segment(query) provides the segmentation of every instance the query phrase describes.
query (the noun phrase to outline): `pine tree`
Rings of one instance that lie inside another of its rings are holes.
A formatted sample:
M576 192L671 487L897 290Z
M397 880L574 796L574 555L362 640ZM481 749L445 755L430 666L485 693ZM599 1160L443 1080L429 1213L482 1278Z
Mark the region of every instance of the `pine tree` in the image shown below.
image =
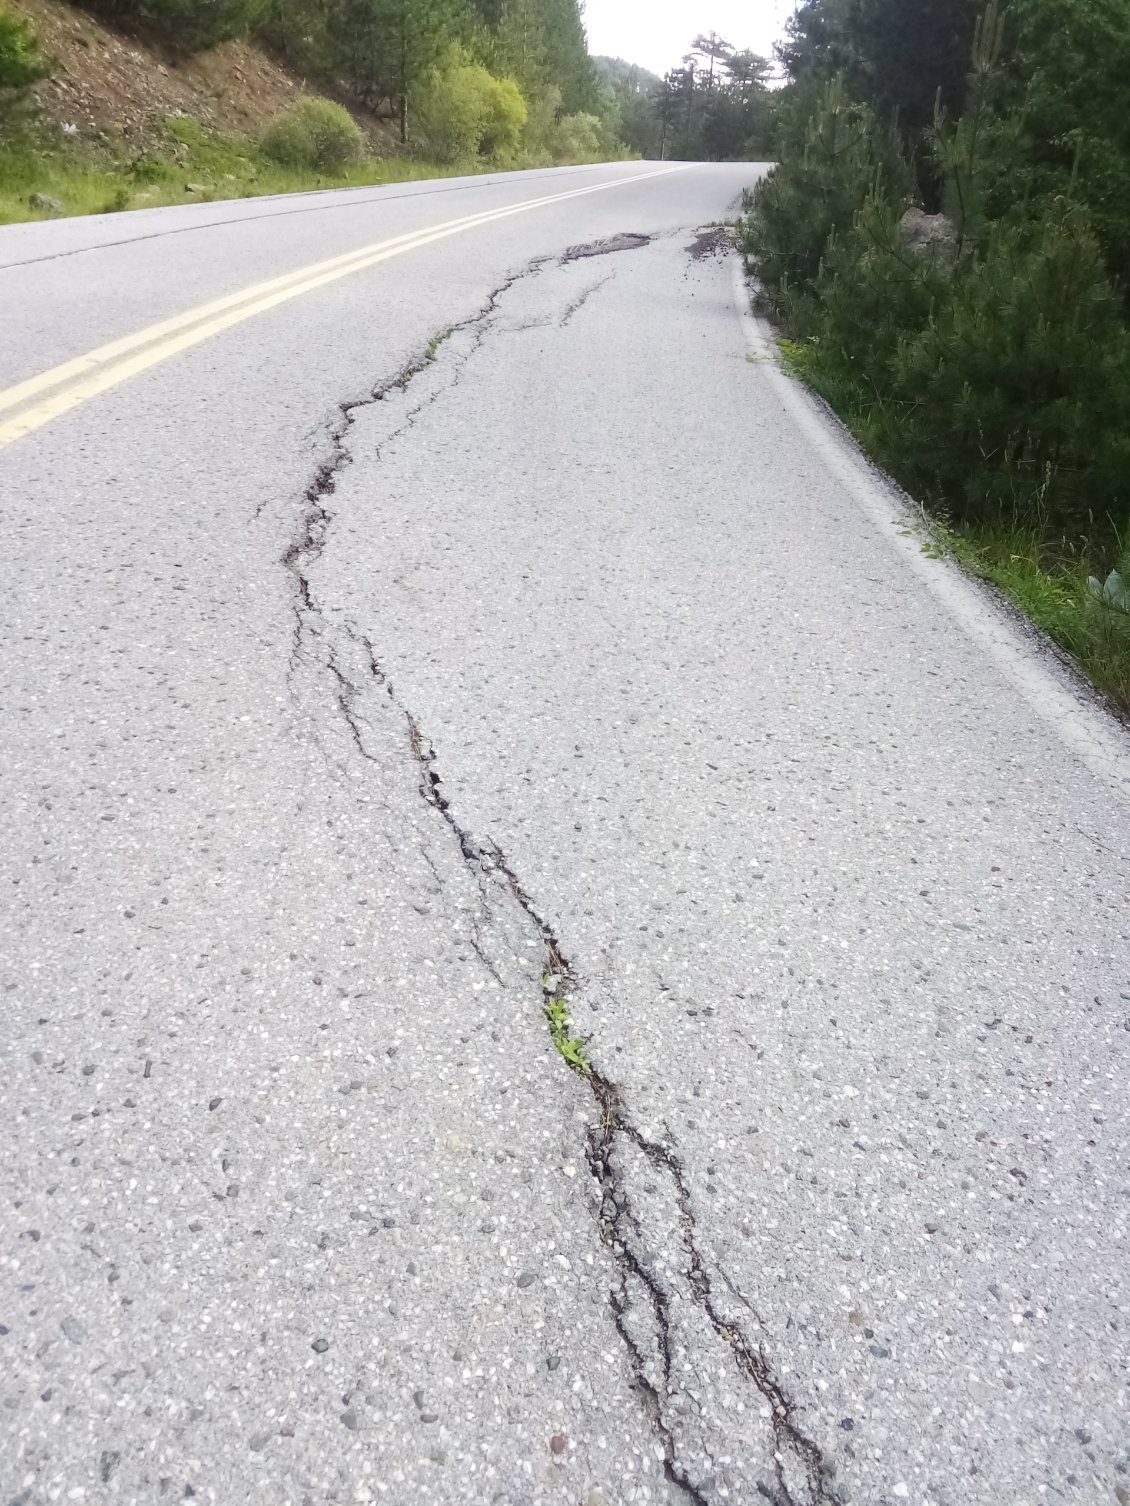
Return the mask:
M412 94L438 62L458 27L459 19L454 0L331 0L327 17L327 31L340 77L374 108L387 100L395 110L401 142L408 141L409 103Z

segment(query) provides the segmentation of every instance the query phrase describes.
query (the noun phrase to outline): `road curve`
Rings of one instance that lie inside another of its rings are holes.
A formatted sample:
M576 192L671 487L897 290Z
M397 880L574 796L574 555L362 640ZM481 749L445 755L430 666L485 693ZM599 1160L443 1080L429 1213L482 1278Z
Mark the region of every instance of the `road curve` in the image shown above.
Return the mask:
M0 1502L500 1503L1016 1506L1130 1501L1126 1366L1130 1004L1125 733L999 605L922 552L897 499L774 364L736 291L720 222L756 167L619 164L109 216L0 230L0 481L8 556L0 800L4 821L0 1341ZM591 1070L570 1073L545 1014L559 999Z

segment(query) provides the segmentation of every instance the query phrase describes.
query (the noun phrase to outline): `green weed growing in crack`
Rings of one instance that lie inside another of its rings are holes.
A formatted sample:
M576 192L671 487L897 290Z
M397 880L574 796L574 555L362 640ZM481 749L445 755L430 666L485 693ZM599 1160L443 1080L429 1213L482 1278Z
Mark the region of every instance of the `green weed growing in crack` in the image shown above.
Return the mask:
M587 1057L584 1040L572 1034L572 1022L564 1000L548 994L544 1006L544 1012L549 1025L553 1044L569 1068L580 1075L588 1076L592 1070Z
M441 347L454 332L454 327L450 326L435 334L428 343L425 353L425 361L429 363L434 362Z

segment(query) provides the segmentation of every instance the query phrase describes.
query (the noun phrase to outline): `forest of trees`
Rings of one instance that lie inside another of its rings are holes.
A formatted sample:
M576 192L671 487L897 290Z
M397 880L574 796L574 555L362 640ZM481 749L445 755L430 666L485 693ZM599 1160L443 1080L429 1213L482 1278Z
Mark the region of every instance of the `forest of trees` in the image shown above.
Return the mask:
M697 36L679 65L661 78L618 59L596 58L598 77L613 97L613 127L631 151L644 157L686 160L760 160L770 155L775 125L774 95L768 86L771 69L769 61L749 51L738 49L714 32Z
M1130 0L874 0L803 0L779 52L789 80L780 97L778 167L755 188L745 230L747 251L765 296L790 336L793 361L850 422L871 453L951 527L958 546L1034 613L1126 707L1130 707L1130 114Z

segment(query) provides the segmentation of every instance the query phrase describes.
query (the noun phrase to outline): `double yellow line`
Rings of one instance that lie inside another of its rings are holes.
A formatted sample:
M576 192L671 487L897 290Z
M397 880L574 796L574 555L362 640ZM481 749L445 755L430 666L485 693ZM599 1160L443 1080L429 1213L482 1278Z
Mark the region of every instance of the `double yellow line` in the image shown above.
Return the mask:
M460 233L542 207L681 170L668 168L614 179L441 223L425 230L394 237L257 284L121 338L0 392L0 414L11 413L11 417L0 419L0 449L28 435L59 416L160 363L256 315L384 261Z

